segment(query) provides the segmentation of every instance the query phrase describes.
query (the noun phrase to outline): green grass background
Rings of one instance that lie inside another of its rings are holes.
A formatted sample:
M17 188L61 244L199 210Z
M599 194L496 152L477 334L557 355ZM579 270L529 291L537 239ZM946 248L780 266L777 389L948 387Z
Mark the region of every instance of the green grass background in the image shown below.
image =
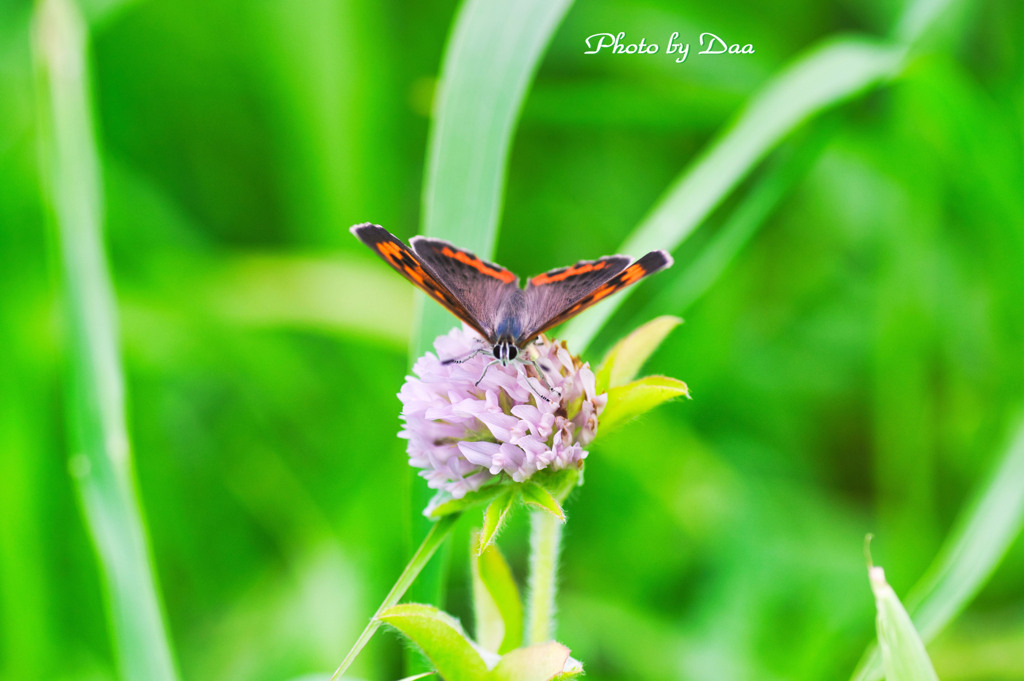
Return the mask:
M705 4L653 1L580 3L570 9L543 56L512 139L494 258L522 276L619 250L683 172L704 173L684 208L718 190L690 233L672 212L674 268L639 287L586 350L589 360L637 324L663 313L686 318L647 367L688 381L694 400L666 406L592 446L584 486L568 502L557 633L595 679L847 679L873 635L873 603L865 572L863 536L874 532L873 555L901 597L922 579L965 512L986 501L1024 496L1024 477L990 483L1019 424L1024 386L1024 71L1019 42L1024 22L1014 3L791 2L784 11L753 2ZM430 110L456 3L112 1L82 2L90 39L89 72L104 204L103 235L114 290L135 478L174 654L183 679L284 679L333 670L413 551L422 486L405 464L396 400L415 334L413 291L348 234L347 226L371 219L405 238L419 232ZM104 604L103 572L69 470L76 439L67 425L77 342L61 301L61 258L45 189L46 107L31 39L32 3L4 0L0 8L0 675L4 679L117 679L114 630ZM750 172L729 167L788 99L762 110L717 168L700 164L794 62L842 35L913 47L897 71L776 136ZM1024 547L1011 530L990 561L993 572L969 607L928 646L941 679L1024 679ZM693 44L701 30L756 47L756 55L691 57L584 55L584 37L607 30L662 43L676 30ZM446 608L469 621L465 525L447 554ZM401 644L382 632L352 668L365 679L401 676ZM502 546L522 576L525 517L503 536ZM920 34L908 18L937 9Z

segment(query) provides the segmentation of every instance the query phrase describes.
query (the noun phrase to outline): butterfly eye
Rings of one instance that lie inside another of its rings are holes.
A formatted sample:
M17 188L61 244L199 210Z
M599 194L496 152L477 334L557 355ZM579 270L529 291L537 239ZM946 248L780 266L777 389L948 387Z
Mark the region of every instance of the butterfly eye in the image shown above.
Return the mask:
M492 353L496 360L504 364L506 364L516 358L518 354L518 349L515 344L508 341L502 340L493 346Z

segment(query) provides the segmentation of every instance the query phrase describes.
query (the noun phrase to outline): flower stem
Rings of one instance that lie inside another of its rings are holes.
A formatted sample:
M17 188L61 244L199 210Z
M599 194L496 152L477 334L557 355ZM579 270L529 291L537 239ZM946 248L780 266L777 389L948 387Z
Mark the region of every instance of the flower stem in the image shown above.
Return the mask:
M531 511L530 557L529 582L525 638L527 644L540 643L552 640L554 635L555 599L557 588L557 571L563 524L561 520L548 511Z
M452 513L441 518L433 526L361 634L352 648L331 677L329 681L335 681L346 671L380 626L379 615L385 610L397 604L437 549L453 528L461 513Z

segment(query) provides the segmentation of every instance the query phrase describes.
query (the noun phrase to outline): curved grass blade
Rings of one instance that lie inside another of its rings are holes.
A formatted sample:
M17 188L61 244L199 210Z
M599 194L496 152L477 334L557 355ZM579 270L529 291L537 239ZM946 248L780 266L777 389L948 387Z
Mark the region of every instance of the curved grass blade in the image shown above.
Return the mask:
M682 265L677 261L678 270L674 277L669 277L665 287L647 302L643 309L636 313L635 318L642 319L654 318L667 309L681 315L707 292L732 263L795 185L803 178L819 158L828 141L832 138L835 126L828 124L816 127L799 145L789 145L775 154L770 161L758 181L742 199L707 244L693 260Z
M424 181L422 234L448 239L486 258L492 257L495 245L508 155L517 119L529 84L556 29L571 4L571 0L526 0L516 3L464 0L457 14L444 55L434 109ZM417 294L413 316L418 320L410 345L412 359L430 350L433 339L453 326L454 320L448 312ZM441 592L439 566L430 566L415 587L414 597L431 601ZM413 507L428 506L429 496L422 486L415 487ZM426 532L422 519L413 519L415 536Z
M805 120L895 74L902 63L905 48L852 38L830 41L812 50L779 74L756 95L732 123L691 167L679 175L660 202L624 243L619 252L638 254L659 248L673 250L686 239L770 150ZM632 291L627 290L573 320L562 335L578 350L585 350L603 324Z
M1018 427L1012 443L994 471L957 523L934 562L906 599L916 627L924 641L929 641L953 619L979 591L1024 527L1024 435L1024 421ZM856 681L864 681L880 678L880 656L874 644L866 652L852 678Z
M178 677L166 631L140 503L134 480L124 407L124 383L120 364L114 296L102 244L103 204L99 151L95 140L88 87L87 38L83 20L70 0L45 0L38 4L33 19L40 111L45 118L41 131L45 186L44 202L51 212L56 227L68 343L68 412L71 448L69 464L85 519L99 559L114 647L122 678L173 681Z
M766 153L801 123L822 111L898 74L906 64L906 56L940 20L955 0L918 0L908 3L895 28L893 42L885 44L858 38L841 38L828 41L811 50L769 82L695 164L677 178L664 197L626 241L619 252L639 254L657 248L674 250L747 174ZM575 319L561 335L581 351L586 348L604 323L634 290L627 290L603 305L593 308Z
M571 0L526 0L516 3L491 2L487 0L466 0L460 9L444 56L430 137L423 198L423 234L447 239L488 259L493 254L503 194L507 159L517 119L530 81L553 34L571 4ZM451 315L432 303L421 309L420 335L414 342L414 357L424 354L433 338L452 326Z

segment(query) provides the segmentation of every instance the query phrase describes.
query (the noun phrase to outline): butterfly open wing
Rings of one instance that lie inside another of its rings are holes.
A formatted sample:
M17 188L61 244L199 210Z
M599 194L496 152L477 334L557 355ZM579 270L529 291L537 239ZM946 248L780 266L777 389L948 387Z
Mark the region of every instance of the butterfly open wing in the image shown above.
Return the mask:
M411 239L410 245L435 275L458 299L472 317L476 320L486 339L492 343L496 341L502 316L518 306L509 301L519 302L523 294L519 286L519 278L512 272L498 265L485 261L468 251L456 247L446 241L420 236Z
M522 338L516 341L520 347L531 341L541 333L565 321L605 298L627 287L649 275L671 266L673 261L670 255L662 250L650 252L633 263L626 256L610 256L591 261L582 261L570 267L557 269L534 277L530 280L525 292L530 317Z
M363 223L352 227L351 232L397 271L493 344L501 337L521 349L545 331L563 322L603 299L654 273L670 266L673 260L666 251L653 251L631 263L628 257L619 255L600 258L553 270L533 277L525 290L520 289L516 275L503 267L483 260L468 251L456 247L446 241L424 237L414 237L408 246L378 225Z
M412 249L380 226L370 223L365 223L352 226L351 233L375 252L394 269L461 320L486 337L487 333L478 318L461 301L460 297L436 275L429 263L425 263Z

